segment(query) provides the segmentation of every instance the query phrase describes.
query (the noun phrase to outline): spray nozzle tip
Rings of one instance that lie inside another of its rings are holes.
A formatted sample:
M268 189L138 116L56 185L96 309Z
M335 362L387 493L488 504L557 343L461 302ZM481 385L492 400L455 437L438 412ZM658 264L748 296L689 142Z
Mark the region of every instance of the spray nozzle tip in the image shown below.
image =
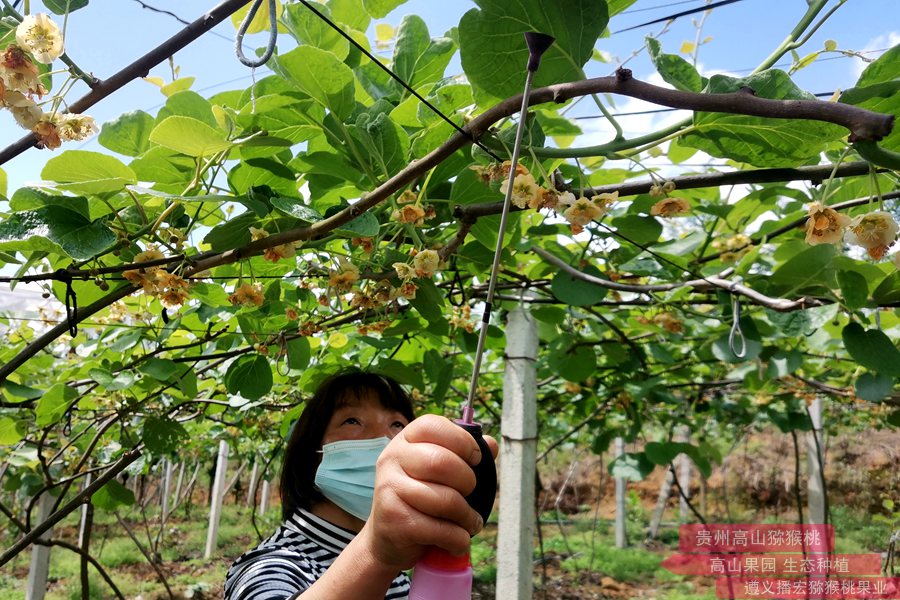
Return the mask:
M553 36L538 32L525 32L524 34L529 53L528 70L533 72L537 71L542 56L555 40Z

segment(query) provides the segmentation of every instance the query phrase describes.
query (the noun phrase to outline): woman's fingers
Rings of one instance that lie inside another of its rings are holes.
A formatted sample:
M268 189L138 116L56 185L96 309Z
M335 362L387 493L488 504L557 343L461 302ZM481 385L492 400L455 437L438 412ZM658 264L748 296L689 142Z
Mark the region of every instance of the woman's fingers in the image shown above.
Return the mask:
M394 486L394 491L400 500L405 504L416 511L426 515L450 522L466 530L469 535L476 535L483 527L482 517L468 505L465 499L457 490L444 485L412 479L408 479Z
M410 423L390 443L379 458L376 468L376 487L372 513L364 529L375 553L388 564L399 564L406 568L420 556L425 546L435 545L455 554L461 554L469 548L470 538L484 527L481 516L467 504L465 497L475 488L476 480L472 466L481 461L481 452L473 437L466 431L446 418L435 415L425 415ZM492 438L485 438L492 453L496 456L497 444Z
M436 415L426 414L416 419L405 428L399 435L411 443L430 443L442 446L459 456L470 465L477 465L481 459L481 452L473 437L467 432L447 419Z
M499 451L499 446L497 442L493 437L485 435L484 439L491 451L493 458L496 459Z
M442 446L430 443L408 444L404 452L398 456L396 460L405 473L411 478L421 481L443 484L452 488L463 495L468 495L475 488L476 480L473 470L461 457Z

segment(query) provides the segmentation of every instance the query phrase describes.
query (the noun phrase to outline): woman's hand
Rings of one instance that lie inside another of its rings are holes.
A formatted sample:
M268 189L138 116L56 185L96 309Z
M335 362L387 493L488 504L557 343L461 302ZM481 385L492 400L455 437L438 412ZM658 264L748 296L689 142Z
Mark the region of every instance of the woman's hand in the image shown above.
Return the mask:
M481 452L471 435L448 419L435 415L424 415L409 424L394 438L381 455L376 466L375 494L371 514L359 536L366 544L375 559L398 570L410 568L418 559L426 546L438 546L454 554L462 554L468 550L471 537L483 528L481 516L469 506L464 497L475 489L476 479L471 467L481 461ZM497 455L497 445L493 438L485 437L493 455Z

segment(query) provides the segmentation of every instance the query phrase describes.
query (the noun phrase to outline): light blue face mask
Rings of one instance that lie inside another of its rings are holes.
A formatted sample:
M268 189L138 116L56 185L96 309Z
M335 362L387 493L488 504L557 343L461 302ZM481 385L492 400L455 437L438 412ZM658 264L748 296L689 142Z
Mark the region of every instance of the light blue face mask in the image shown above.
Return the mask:
M323 445L323 457L315 476L315 485L326 498L350 514L365 521L370 514L374 495L375 475L375 465L378 458L390 440L386 436L363 440L343 440Z

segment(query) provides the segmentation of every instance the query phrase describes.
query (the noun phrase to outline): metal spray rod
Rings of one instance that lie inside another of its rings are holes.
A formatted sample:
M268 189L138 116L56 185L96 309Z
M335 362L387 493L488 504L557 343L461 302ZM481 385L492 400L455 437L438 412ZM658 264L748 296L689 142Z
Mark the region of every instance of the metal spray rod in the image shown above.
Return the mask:
M527 31L524 35L529 51L529 57L520 113L520 118L517 128L511 160L511 164L498 233L498 237L488 283L488 288L481 328L479 334L472 374L466 403L463 408L462 419L463 423L473 423L474 411L473 405L483 357L485 343L491 315L496 284L504 241L514 184L525 126L533 77L540 64L541 57L556 39L546 34Z
M497 491L497 474L492 454L483 437L481 425L473 421L473 401L483 355L486 335L489 324L496 281L518 160L523 134L533 75L539 66L541 56L554 41L553 37L544 34L529 32L524 34L529 51L528 68L520 115L511 162L509 180L499 227L497 244L489 281L489 286L468 397L462 416L456 423L472 435L481 450L482 458L478 465L472 466L476 479L476 488L465 498L469 505L479 513L485 523L490 515ZM409 600L471 600L471 593L473 576L469 555L455 557L439 548L430 547L426 550L414 570L409 595Z

